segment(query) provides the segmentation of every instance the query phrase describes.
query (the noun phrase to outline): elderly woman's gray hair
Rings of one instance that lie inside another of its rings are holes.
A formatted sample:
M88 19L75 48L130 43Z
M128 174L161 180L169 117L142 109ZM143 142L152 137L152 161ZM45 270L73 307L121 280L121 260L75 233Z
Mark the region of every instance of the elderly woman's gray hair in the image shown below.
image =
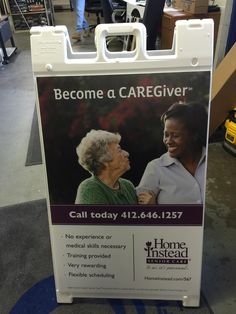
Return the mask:
M104 163L112 160L112 157L109 151L109 144L114 143L119 143L122 137L117 133L112 133L107 131L101 130L92 130L86 134L86 135L81 141L76 150L78 157L79 164L85 169L91 173L95 175L99 175L104 168L105 167Z

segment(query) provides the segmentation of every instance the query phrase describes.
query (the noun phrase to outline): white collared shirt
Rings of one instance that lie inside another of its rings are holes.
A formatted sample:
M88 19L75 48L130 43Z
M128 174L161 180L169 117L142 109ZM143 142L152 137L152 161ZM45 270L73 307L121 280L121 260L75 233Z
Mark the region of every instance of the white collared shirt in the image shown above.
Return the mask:
M159 158L155 159L148 163L141 180L136 190L138 195L142 191L152 190L157 196L157 204L199 204L203 203L205 192L205 158L206 151L203 147L202 155L196 170L194 176L187 171L178 159L170 157L168 152L164 154Z

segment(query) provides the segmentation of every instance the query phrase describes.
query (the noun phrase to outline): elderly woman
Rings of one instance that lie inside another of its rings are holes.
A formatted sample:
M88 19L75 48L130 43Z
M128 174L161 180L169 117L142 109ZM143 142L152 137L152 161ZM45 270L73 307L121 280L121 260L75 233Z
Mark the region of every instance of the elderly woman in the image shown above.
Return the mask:
M204 186L206 173L205 162L205 149L207 134L207 111L203 105L196 103L192 103L184 104L176 103L169 108L163 115L161 119L164 125L163 141L168 151L160 157L149 162L144 172L143 176L137 189L138 196L140 204L148 203L152 203L153 199L150 199L150 195L144 191L151 190L156 195L156 199L155 203L162 204L199 204L203 203L204 197L205 186Z
M130 181L122 178L121 177L126 171L130 169L129 157L129 153L121 149L120 145L121 135L101 130L90 130L82 140L76 150L78 156L79 164L93 175L85 180L79 185L75 202L77 204L137 204L137 198L134 186Z

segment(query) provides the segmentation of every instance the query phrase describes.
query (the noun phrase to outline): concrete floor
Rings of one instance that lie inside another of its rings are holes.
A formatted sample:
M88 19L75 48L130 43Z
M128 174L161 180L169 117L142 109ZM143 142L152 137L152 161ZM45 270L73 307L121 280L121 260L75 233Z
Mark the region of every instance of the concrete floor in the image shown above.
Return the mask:
M25 167L25 163L35 102L35 96L32 75L30 56L29 33L21 33L14 36L18 52L8 65L0 66L0 142L1 146L0 163L0 207L41 199L45 199L45 184L42 175L42 165ZM236 195L235 191L236 181L236 169L235 158L223 150L222 143L210 143L209 150L207 185L207 193L203 269L202 290L213 314L236 314L236 251L235 247L236 241ZM56 12L56 25L66 24L71 36L75 22L73 11ZM92 37L79 44L73 44L73 49L77 51L95 50ZM63 310L59 313L70 313ZM203 313L200 308L198 313ZM94 313L90 311L85 313Z
M35 104L35 92L34 90L30 50L30 36L28 32L14 34L14 38L17 49L17 53L8 65L0 66L0 86L1 96L0 100L1 104L0 109L0 142L3 147L8 147L2 150L0 157L1 171L1 178L8 178L8 180L0 180L0 206L4 206L43 198L45 197L45 192L44 181L41 175L42 171L42 165L38 165L33 167L24 167L26 157L33 113ZM65 25L65 20L70 36L74 33L75 17L73 12L67 11L55 13L56 25ZM73 51L94 51L95 47L92 33L91 38L87 38L82 43L72 42ZM7 128L10 124L11 129Z

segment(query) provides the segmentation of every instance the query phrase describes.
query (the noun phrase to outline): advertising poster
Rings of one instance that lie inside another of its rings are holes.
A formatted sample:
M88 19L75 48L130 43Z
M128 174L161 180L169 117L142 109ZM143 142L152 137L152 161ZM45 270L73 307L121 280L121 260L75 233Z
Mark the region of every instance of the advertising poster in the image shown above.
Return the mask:
M37 85L42 136L48 185L48 194L49 213L54 269L58 301L70 302L73 297L88 296L99 297L150 298L186 300L193 306L198 304L200 291L206 167L206 153L210 75L210 71L201 72L146 73L111 75L37 77Z

